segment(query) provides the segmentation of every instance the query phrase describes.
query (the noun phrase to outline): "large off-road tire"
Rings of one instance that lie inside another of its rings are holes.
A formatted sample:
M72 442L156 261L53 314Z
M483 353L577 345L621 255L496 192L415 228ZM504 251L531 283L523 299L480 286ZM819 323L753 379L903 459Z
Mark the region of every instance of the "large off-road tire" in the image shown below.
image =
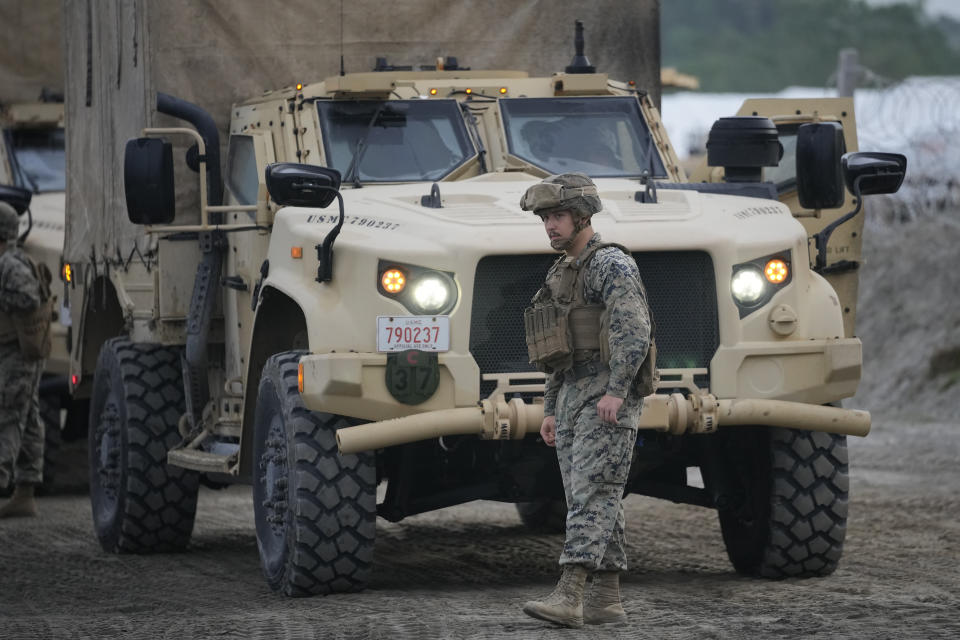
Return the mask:
M566 499L545 500L517 503L516 508L523 524L532 531L538 533L556 534L565 532L567 511Z
M111 552L158 552L180 550L188 544L192 531L197 503L198 473L166 464L167 451L179 443L178 422L185 409L181 376L179 348L133 342L115 337L104 344L98 358L90 407L89 451L90 493L95 531L103 548Z
M739 573L770 578L826 576L835 570L841 557L846 529L849 489L848 456L845 436L781 428L764 428L746 427L731 433L726 451L736 450L734 468L745 492L745 501L738 508L719 511L723 537L730 560Z
M291 596L305 596L362 590L366 586L373 559L376 524L376 471L373 453L340 455L335 436L337 428L349 425L342 416L310 411L304 407L298 390L297 371L302 352L292 351L272 356L264 366L258 392L255 416L253 451L253 493L257 538L263 572L271 588Z

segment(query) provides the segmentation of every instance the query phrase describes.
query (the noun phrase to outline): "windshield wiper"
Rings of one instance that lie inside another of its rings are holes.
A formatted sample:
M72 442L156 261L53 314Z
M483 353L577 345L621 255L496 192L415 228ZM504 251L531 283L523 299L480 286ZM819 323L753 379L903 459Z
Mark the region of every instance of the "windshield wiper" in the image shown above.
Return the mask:
M355 188L362 187L359 176L359 168L360 162L367 146L366 144L376 122L388 102L384 101L379 104L366 128L363 136L357 140L355 152L350 165L345 173L342 181L346 183L352 180Z

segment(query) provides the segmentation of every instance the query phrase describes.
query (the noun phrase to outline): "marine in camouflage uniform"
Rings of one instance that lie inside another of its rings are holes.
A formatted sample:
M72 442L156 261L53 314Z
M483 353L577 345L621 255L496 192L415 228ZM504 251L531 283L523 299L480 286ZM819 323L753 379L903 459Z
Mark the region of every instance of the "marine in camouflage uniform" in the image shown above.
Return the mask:
M15 328L12 323L12 316L37 309L41 303L40 285L28 258L16 245L19 222L15 210L6 203L0 201L0 488L7 487L12 480L16 486L13 497L0 508L0 517L25 516L37 515L33 495L34 487L42 481L44 433L39 414L38 388L44 360L27 360L21 353Z
M539 296L556 300L563 297L563 271L572 268L578 272L573 287L582 286L577 300L604 309L609 359L605 362L599 349L575 349L567 365L547 375L544 410L545 419L541 432L547 444L556 446L568 509L565 542L560 561L564 573L553 593L542 601L527 602L523 610L531 616L574 627L587 623L623 622L627 618L619 599L619 573L627 569L622 498L632 458L643 397L634 391L634 381L649 349L651 323L645 294L634 258L616 246L606 246L590 226L590 216L602 208L592 181L582 173L547 177L544 183L566 188L537 194L529 190L520 205L542 216L553 247L566 253L551 269ZM591 590L583 598L586 574L592 574ZM570 222L552 220L567 213Z

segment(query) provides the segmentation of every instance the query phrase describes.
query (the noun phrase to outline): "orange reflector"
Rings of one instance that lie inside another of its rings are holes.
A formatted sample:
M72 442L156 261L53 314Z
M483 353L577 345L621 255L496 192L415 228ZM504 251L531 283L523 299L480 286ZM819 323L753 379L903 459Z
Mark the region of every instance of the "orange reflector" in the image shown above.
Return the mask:
M302 247L295 246L291 248L291 257L294 259L302 259Z
M499 93L501 94L505 94L507 93L507 89L506 87L502 87L499 89Z
M471 88L467 88L466 90L465 88L465 93L468 94L472 94L472 90Z
M634 86L636 84L634 80L630 80L628 83L629 86Z
M298 384L298 391L302 394L304 390L304 368L302 362L298 364L298 372L297 376Z
M406 282L405 275L400 269L389 269L382 274L381 283L384 289L389 293L399 293L404 289Z
M766 265L764 271L766 279L773 284L778 284L784 282L788 275L788 268L785 262L779 259L769 260Z
M296 90L298 91L302 90L303 86L303 84L301 83L297 83L296 86Z
M62 274L63 280L67 283L72 282L72 266L68 263L63 264Z
M430 95L437 95L438 91L436 88L431 88L429 91Z

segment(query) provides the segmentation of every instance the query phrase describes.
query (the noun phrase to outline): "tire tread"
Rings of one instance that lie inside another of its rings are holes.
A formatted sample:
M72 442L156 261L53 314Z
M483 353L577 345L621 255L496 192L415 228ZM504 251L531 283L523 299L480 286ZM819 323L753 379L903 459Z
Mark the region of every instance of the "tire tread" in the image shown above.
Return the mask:
M176 422L185 409L179 361L179 349L155 344L131 342L123 338L114 338L105 343L103 350L112 350L120 369L120 378L123 382L122 399L126 404L127 460L123 506L119 534L115 540L100 540L109 551L139 553L176 551L186 548L192 533L195 517L199 479L195 472L166 464L166 453L181 441ZM162 400L160 406L154 406L146 400L148 396ZM146 377L157 380L156 384L145 384Z

